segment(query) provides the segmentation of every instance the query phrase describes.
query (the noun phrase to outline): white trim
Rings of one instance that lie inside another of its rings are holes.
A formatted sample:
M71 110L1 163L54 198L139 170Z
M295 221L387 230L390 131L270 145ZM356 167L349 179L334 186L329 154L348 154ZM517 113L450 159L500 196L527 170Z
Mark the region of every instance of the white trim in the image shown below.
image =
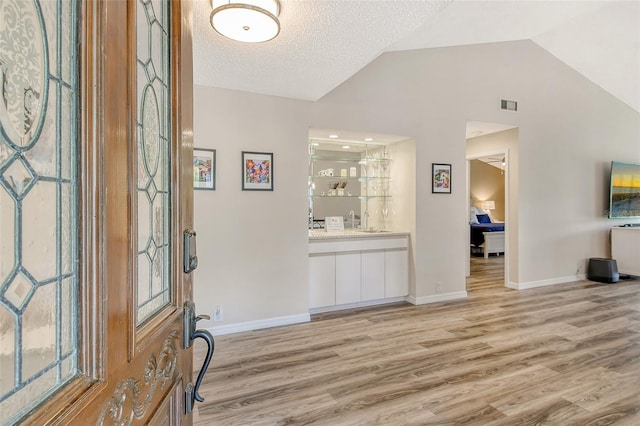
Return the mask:
M324 313L328 312L332 312L341 310L372 306L381 305L398 302L407 301L408 295L407 297L401 296L402 297L397 297L381 299L366 301L357 302L353 303L330 306L314 308L309 309L310 314Z
M576 275L543 280L521 283L508 282L507 287L517 290L523 290L536 288L541 287L561 284L580 281L586 280L586 274L579 274L581 275Z
M414 305L420 305L460 299L467 299L467 291L460 291L462 292L457 292L441 294L419 297L408 296L406 300Z
M212 335L217 336L255 330L287 325L303 323L310 321L310 314L298 314L300 315L295 315L258 320L226 325L217 326L211 327L207 329Z

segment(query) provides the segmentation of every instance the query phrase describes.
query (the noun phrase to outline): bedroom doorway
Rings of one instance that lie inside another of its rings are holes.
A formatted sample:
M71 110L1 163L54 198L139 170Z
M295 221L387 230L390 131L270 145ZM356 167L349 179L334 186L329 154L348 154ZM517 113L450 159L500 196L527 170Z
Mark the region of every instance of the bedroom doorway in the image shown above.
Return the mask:
M470 121L467 124L466 135L467 214L469 218L466 255L466 275L468 279L467 290L470 284L486 277L491 282L501 281L504 286L509 286L509 205L510 195L509 175L511 163L510 154L517 149L518 130L516 126L500 124Z

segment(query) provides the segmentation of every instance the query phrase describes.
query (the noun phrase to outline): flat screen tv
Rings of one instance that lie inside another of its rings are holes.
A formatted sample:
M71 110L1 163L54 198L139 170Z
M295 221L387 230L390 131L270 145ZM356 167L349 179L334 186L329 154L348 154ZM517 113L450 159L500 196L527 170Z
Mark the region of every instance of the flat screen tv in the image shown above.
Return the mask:
M611 166L610 191L610 195L609 218L640 218L640 164L612 161Z

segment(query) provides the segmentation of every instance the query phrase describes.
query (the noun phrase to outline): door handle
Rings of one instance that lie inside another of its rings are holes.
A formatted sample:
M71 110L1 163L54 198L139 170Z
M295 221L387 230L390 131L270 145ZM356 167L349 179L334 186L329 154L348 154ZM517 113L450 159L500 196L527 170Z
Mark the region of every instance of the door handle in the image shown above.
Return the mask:
M200 386L211 361L215 347L214 338L208 330L202 329L196 329L197 320L206 319L211 319L208 315L195 316L195 304L191 301L187 301L184 306L183 329L183 345L184 349L189 349L195 339L200 338L206 342L207 346L207 353L197 378L195 385L188 383L185 387L185 410L188 415L192 411L195 401L203 402L204 398L199 393Z
M207 353L203 363L203 365L199 373L195 384L193 397L196 401L200 402L204 402L204 398L199 394L199 389L204 376L209 366L213 353L215 345L213 337L210 332L206 330L201 329L195 331L193 339L202 338L207 344Z

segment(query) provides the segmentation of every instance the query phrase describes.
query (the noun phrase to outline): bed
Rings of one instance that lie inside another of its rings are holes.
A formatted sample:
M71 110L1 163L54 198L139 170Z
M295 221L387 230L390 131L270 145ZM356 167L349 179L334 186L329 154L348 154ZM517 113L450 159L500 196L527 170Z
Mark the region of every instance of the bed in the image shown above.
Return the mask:
M471 246L482 250L485 258L488 258L489 254L494 253L499 254L504 252L504 223L491 223L489 224L471 224Z
M488 255L493 253L497 254L504 253L505 249L504 236L504 223L500 223L492 222L488 215L484 214L476 214L476 220L472 220L470 227L470 243L472 248L472 252L481 250L485 258L488 258Z

